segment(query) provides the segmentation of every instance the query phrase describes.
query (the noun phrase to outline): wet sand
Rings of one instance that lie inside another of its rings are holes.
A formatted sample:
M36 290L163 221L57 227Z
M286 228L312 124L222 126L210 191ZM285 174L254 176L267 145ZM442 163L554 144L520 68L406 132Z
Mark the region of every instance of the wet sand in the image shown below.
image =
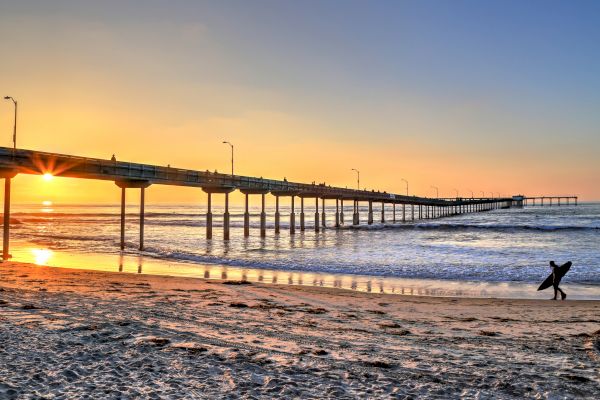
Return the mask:
M598 398L600 394L600 301L567 301L417 297L369 293L319 287L274 285L55 268L4 262L0 266L0 398L420 398Z

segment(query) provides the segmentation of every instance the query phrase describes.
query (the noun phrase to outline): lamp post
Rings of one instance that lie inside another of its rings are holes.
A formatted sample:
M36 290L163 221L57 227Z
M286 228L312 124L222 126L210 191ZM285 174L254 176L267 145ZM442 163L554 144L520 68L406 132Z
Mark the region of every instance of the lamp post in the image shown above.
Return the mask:
M401 179L404 183L405 181L406 187L406 196L408 196L408 181L406 179L402 178Z
M431 186L431 188L436 190L436 198L439 198L439 191L438 187L434 186Z
M230 145L231 149L231 174L233 177L234 173L234 147L231 143L227 141L224 141L221 143Z
M471 198L474 198L474 195L472 190L469 189L467 190L471 192Z
M17 112L18 104L16 100L13 97L9 96L5 96L4 99L7 100L11 100L14 104L14 118L13 137L13 148L16 149L16 142L17 122Z
M482 195L482 198L485 198L485 194L484 191L481 191Z
M354 168L351 169L357 173L357 189L360 190L360 171Z
M454 190L456 194L456 198L460 197L459 196L459 193L457 189L452 189Z

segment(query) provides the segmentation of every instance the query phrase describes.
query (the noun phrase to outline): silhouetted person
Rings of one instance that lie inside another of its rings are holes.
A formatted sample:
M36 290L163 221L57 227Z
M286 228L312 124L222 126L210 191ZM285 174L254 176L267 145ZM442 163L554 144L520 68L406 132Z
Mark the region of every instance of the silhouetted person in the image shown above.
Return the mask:
M111 158L111 161L115 162L116 160L115 154L113 154Z
M565 300L567 296L566 293L559 288L559 284L566 271L562 274L561 267L557 266L554 261L550 261L550 267L552 270L552 274L553 278L552 285L554 289L554 295L553 300L557 300L558 291L561 295L561 300Z

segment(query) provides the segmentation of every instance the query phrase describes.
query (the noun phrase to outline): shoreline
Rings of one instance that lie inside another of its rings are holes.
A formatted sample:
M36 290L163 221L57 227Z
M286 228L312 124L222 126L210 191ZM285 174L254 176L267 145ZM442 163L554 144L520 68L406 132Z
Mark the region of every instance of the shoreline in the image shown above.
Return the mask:
M207 264L163 259L141 254L108 254L102 253L90 254L72 251L43 249L31 243L17 242L13 247L14 262L19 262L61 268L161 276L183 277L195 279L226 280L240 280L259 283L289 286L296 285L311 287L327 287L362 292L418 296L478 298L536 299L543 300L552 296L551 290L537 292L539 282L533 283L514 281L480 281L410 278L354 274L337 274L324 272L270 269L214 264ZM600 285L571 283L567 279L562 285L571 300L600 300Z
M165 276L126 274L5 262L0 268L0 398L53 396L82 397L86 394L108 397L156 395L160 398L236 397L371 398L408 397L493 397L516 398L595 397L600 379L600 300L563 301L409 296L341 290L336 288L248 283Z

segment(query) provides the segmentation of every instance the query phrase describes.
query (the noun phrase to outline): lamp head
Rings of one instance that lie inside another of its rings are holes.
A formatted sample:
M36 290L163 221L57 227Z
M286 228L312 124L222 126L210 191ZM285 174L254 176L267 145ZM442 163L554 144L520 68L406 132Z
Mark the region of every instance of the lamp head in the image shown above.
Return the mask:
M4 99L6 100L8 100L13 99L9 96L5 96Z

